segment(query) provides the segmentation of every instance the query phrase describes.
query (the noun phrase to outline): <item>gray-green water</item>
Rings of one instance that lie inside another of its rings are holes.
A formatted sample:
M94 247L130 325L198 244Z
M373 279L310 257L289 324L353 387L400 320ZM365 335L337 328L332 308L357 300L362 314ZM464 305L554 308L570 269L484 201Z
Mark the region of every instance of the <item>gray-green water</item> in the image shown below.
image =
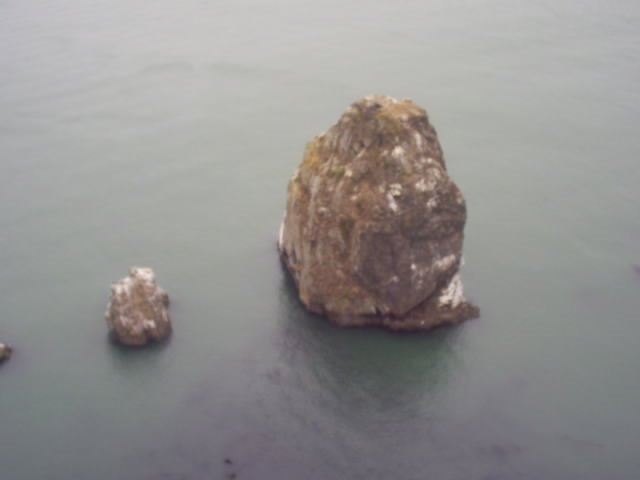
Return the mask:
M150 480L257 479L481 479L636 479L640 473L640 277L631 266L640 262L640 18L640 3L631 0L343 1L250 1L0 0L0 339L16 346L16 356L0 369L0 479L5 480ZM303 312L280 269L274 243L284 204L286 182L301 158L304 142L333 123L351 101L372 92L412 98L427 108L440 136L451 173L466 194L469 207L464 278L468 294L484 309L482 319L419 337L337 329ZM173 299L174 338L167 346L137 353L110 346L102 316L111 283L133 265L152 265Z

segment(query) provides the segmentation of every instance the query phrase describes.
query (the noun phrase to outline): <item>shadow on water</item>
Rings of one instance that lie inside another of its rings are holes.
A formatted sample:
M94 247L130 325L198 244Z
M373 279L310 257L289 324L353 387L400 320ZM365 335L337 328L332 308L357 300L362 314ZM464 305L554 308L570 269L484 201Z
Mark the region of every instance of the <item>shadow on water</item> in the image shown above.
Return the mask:
M294 412L297 405L305 405L303 415L308 415L308 404L313 404L325 414L329 413L355 430L363 433L383 427L388 429L403 424L410 418L429 418L430 410L446 391L452 370L460 366L456 352L460 340L459 330L455 328L443 328L428 333L412 334L395 333L375 328L347 329L335 326L323 318L309 313L298 299L296 289L287 273L283 272L280 294L280 310L279 353L287 369L288 381L293 387L291 406Z
M114 370L121 376L131 378L145 378L151 374L159 368L159 364L163 356L163 352L170 346L171 341L171 337L164 341L155 343L148 345L143 348L126 346L118 343L108 336L105 345Z

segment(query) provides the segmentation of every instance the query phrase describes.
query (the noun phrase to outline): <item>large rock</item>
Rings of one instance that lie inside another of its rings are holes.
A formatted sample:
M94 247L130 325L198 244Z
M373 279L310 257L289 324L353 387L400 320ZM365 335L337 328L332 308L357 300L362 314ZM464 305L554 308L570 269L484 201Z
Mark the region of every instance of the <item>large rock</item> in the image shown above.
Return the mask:
M111 297L105 315L110 334L114 340L122 344L132 346L141 346L151 342L159 342L170 336L172 329L168 310L169 302L169 295L156 284L155 275L151 268L134 267L129 270L129 275L111 286Z
M285 265L296 283L301 301L311 311L325 315L342 326L377 325L397 330L424 330L446 323L454 323L478 315L478 309L465 301L459 271L462 261L463 231L466 220L466 206L462 193L448 175L437 135L424 110L409 100L399 100L382 96L371 96L352 104L333 127L315 138L307 145L303 161L289 182L287 206L279 237L279 249Z
M2 363L10 358L13 352L13 350L10 346L3 343L0 343L0 363Z

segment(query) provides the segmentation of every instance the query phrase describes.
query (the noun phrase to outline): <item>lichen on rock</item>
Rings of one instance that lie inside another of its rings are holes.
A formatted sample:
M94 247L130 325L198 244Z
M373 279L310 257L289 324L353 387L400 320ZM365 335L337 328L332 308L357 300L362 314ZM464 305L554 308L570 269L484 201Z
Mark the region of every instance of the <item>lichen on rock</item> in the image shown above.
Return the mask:
M170 336L172 329L168 308L169 304L169 295L156 284L155 274L151 268L134 267L129 270L129 275L115 283L111 287L111 297L105 315L111 337L116 342L130 346L143 346L150 342L158 342L164 340Z
M287 204L279 235L278 245L282 258L298 289L300 299L307 308L345 326L378 325L397 330L426 330L445 323L455 323L478 315L478 309L465 300L459 273L467 211L464 196L448 175L439 141L425 111L410 100L398 100L384 96L370 96L352 104L329 130L315 138L307 145L302 163L289 181Z

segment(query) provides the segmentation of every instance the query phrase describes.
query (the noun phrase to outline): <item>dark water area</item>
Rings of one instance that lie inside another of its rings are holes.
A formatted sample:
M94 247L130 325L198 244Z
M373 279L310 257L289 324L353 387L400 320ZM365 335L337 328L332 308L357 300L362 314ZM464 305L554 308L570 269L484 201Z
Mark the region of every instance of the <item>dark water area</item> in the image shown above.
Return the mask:
M228 1L0 0L0 340L16 347L14 358L0 368L0 479L5 480L91 480L318 479L505 479L617 480L638 478L640 433L640 274L640 135L640 3L627 0L343 2L333 1ZM463 277L467 295L482 307L482 318L425 335L398 335L376 330L341 330L302 310L276 256L275 240L285 203L286 183L301 159L305 142L332 124L349 103L372 92L411 98L427 109L440 137L450 173L465 194L469 208ZM152 266L171 297L175 334L168 344L141 351L120 349L107 342L104 315L110 283L125 275L130 265Z

